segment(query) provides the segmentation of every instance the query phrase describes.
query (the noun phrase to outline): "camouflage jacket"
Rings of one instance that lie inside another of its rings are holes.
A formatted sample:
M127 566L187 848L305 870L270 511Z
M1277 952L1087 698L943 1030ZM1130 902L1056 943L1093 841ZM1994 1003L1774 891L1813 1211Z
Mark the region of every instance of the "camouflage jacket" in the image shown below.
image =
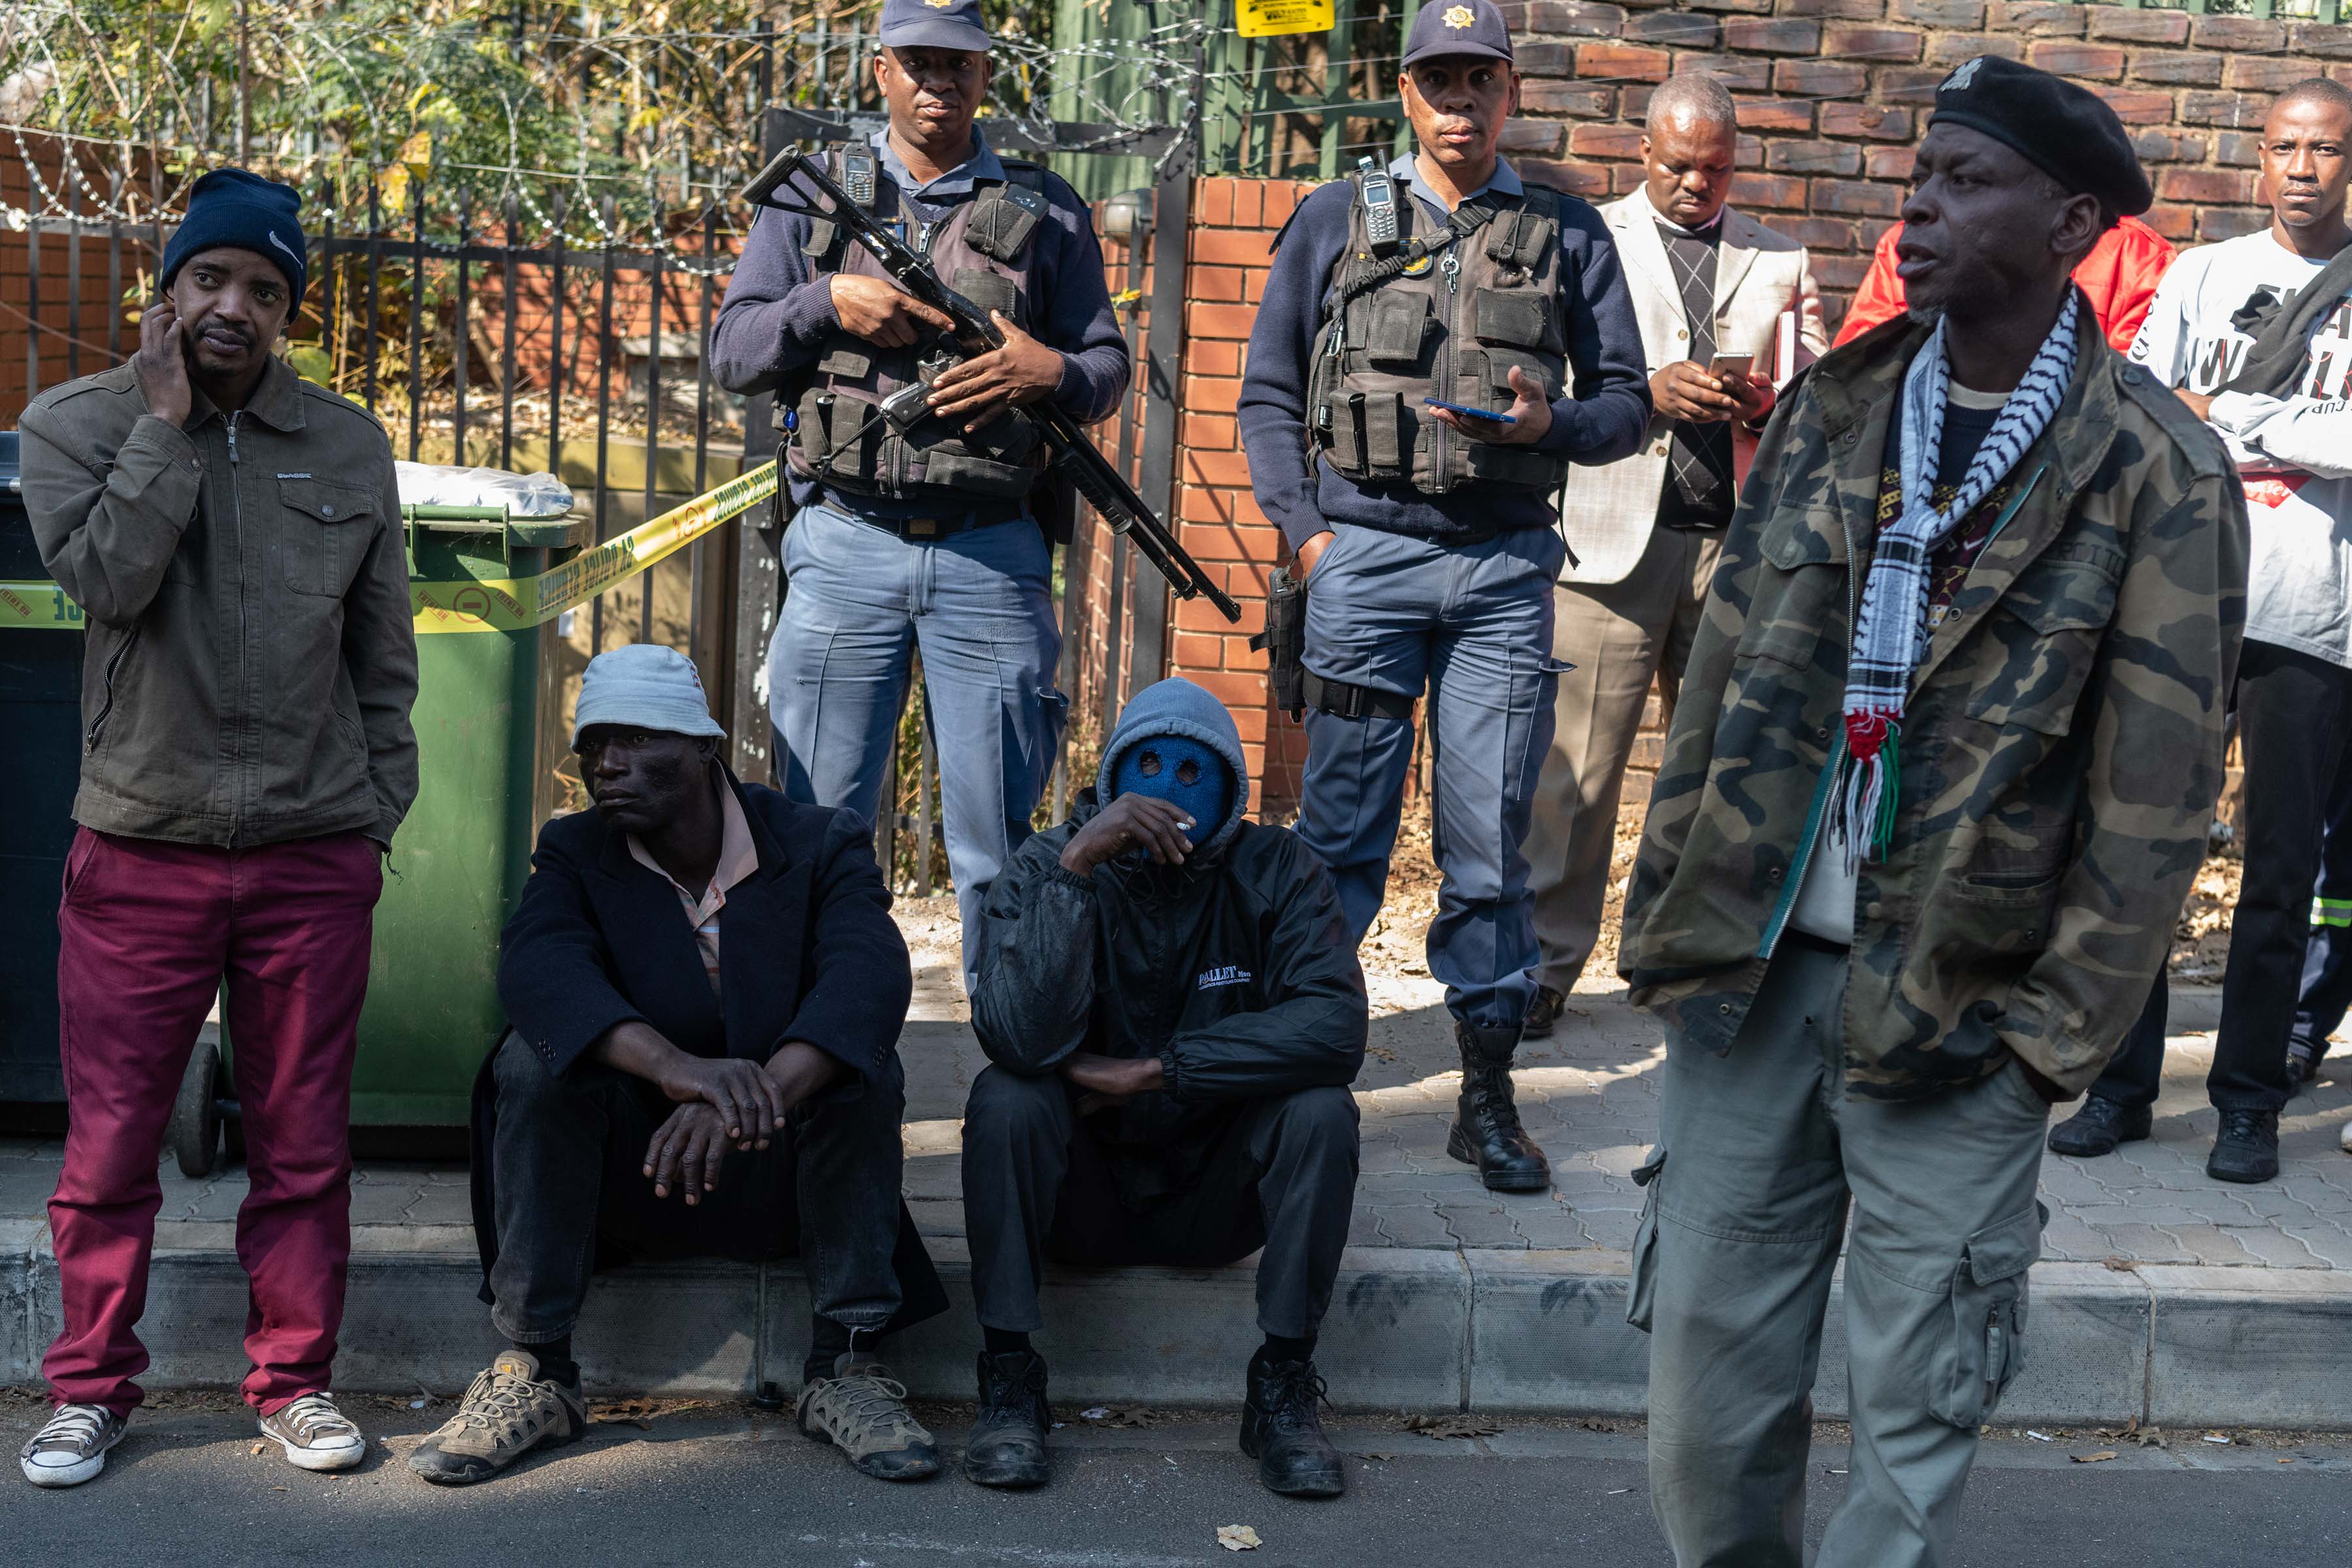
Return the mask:
M2242 637L2249 545L2244 501L2220 442L2168 390L2090 335L2054 421L2011 475L2010 500L1915 673L1904 728L1898 817L1885 860L1862 866L1844 1021L1849 1087L1874 1098L1906 1099L1998 1071L2011 1051L2071 1093L2088 1087L2143 1006L2204 849L2222 774L2224 710ZM1898 321L1822 359L1769 426L1727 538L1671 727L1626 904L1620 963L1636 1003L1662 1013L1682 1044L1728 1050L1785 928L1824 806L1861 578L1872 545L1892 405L1925 330Z

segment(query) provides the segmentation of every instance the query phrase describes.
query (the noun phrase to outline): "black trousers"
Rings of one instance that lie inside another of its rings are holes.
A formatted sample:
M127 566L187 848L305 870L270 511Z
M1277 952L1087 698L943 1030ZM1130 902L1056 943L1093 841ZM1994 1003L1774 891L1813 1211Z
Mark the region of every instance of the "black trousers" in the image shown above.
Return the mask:
M2330 797L2319 880L2292 1039L2307 1051L2315 1062L2326 1057L2330 1037L2352 1008L2352 749L2340 764Z
M985 1328L1029 1333L1043 1327L1037 1295L1044 1259L1084 1265L1214 1266L1233 1262L1263 1247L1255 1280L1259 1325L1268 1334L1303 1339L1315 1333L1328 1308L1348 1237L1359 1161L1359 1114L1351 1094L1344 1088L1318 1088L1247 1102L1229 1124L1198 1186L1131 1211L1118 1197L1110 1151L1075 1111L1075 1092L1057 1074L1027 1079L992 1066L975 1081L965 1113L961 1166L977 1316Z
M2244 868L2223 984L2222 1014L2207 1089L2217 1109L2279 1111L2289 1099L2285 1053L2295 1024L2329 809L2352 721L2352 671L2274 644L2247 640L2241 658L2236 706L2244 773ZM2127 1105L2149 1105L2158 1094L2164 1039L2164 989L2161 978L2145 1013L2092 1091Z
M495 1234L483 1239L493 1323L512 1343L538 1344L571 1334L600 1260L717 1257L752 1261L799 1255L805 1260L814 1314L853 1330L887 1331L943 1310L945 1296L901 1203L903 1078L894 1056L886 1079L839 1085L797 1106L768 1150L728 1153L716 1188L689 1208L677 1194L659 1200L641 1171L647 1143L673 1109L649 1083L585 1061L560 1078L519 1037L510 1033L488 1066L496 1114L488 1131L490 1185L477 1194L478 1228L486 1199Z

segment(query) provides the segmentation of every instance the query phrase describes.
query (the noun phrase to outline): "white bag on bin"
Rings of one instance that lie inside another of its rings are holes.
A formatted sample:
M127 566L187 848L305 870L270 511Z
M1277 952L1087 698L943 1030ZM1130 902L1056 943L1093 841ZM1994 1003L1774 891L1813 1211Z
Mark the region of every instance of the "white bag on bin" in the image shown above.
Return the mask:
M502 508L511 519L540 519L564 516L574 505L573 492L552 474L542 471L525 476L485 467L467 468L395 461L396 481L401 504Z

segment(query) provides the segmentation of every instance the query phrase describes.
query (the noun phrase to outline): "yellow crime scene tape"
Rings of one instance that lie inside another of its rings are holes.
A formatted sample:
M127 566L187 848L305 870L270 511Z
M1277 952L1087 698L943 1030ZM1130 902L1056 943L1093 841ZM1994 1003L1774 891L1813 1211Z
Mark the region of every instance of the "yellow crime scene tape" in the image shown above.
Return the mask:
M778 466L772 461L543 573L519 578L468 578L410 583L412 611L417 634L518 631L534 627L625 581L775 495ZM0 629L80 630L86 614L53 582L0 582Z

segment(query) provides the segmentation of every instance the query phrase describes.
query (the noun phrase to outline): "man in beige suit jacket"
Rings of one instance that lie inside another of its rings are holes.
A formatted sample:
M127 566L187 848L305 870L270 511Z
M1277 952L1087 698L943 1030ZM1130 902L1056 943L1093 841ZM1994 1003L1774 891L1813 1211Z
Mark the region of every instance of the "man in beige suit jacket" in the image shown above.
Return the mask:
M1737 138L1734 100L1716 78L1686 73L1653 94L1643 142L1645 186L1602 209L1628 276L1645 349L1655 413L1641 449L1616 463L1571 474L1559 504L1571 554L1556 587L1555 657L1575 668L1559 679L1554 741L1540 777L1527 847L1541 961L1525 1035L1547 1035L1597 940L1624 771L1654 679L1670 714L1746 460L1775 396L1771 379L1782 317L1792 318L1798 367L1828 349L1820 303L1802 247L1727 206ZM1708 375L1707 367L1735 355L1751 359L1753 375Z

